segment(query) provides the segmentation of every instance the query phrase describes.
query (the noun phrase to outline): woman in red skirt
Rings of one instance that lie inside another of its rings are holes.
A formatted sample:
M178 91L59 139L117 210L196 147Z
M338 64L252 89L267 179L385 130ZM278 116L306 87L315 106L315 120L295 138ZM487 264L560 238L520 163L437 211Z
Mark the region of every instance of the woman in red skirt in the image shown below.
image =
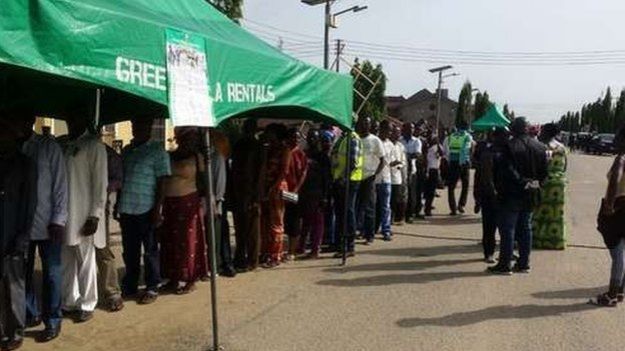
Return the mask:
M172 175L166 181L164 187L165 200L163 210L164 221L161 230L161 267L163 277L170 280L166 287L179 294L186 294L194 290L196 281L208 274L208 263L204 230L202 202L196 181L198 172L203 172L204 168L200 148L200 135L197 128L184 127L175 129L175 136L179 147L170 154L171 160Z

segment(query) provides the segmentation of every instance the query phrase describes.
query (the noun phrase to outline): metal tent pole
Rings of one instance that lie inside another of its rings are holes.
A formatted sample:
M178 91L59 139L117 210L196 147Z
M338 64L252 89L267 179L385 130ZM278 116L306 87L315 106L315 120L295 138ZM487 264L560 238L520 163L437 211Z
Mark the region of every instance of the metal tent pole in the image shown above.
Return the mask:
M341 264L342 266L346 265L347 261L348 240L349 220L349 207L351 206L350 201L350 186L351 164L350 153L351 155L351 131L348 130L345 140L347 144L345 150L346 148L346 165L344 174L345 190L344 198L343 223L342 222L343 230L343 245L342 260Z
M206 162L206 172L207 188L206 201L208 213L208 219L205 228L206 233L210 240L210 266L211 274L210 278L211 288L211 303L212 317L213 351L217 351L221 349L219 342L218 315L217 304L217 284L216 280L217 272L217 261L216 257L217 253L216 243L215 222L214 224L215 213L213 203L214 193L212 175L211 149L209 129L206 129L204 135L204 154Z

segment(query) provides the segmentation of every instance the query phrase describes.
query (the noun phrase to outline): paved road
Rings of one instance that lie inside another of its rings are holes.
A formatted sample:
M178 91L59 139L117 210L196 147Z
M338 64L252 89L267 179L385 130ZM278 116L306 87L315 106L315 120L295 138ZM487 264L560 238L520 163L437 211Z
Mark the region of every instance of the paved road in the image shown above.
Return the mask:
M439 200L440 215L423 224L396 228L396 239L390 243L378 242L370 247L358 246L359 254L344 268L338 267L336 261L329 259L285 265L278 269L242 275L233 280L219 279L219 292L222 340L226 350L280 351L333 350L609 350L623 349L625 314L622 309L597 309L586 304L587 298L604 290L608 277L608 256L594 227L597 204L605 186L610 159L578 155L571 157L570 168L569 226L571 247L563 252L540 251L533 254L532 274L507 277L485 275L478 244L480 229L479 219L473 216L451 219L443 215L447 213L443 201ZM98 311L94 320L85 325L75 325L67 321L60 340L44 346L28 342L27 350L207 350L210 323L208 285L202 284L196 292L186 297L164 296L154 305L145 307L130 303L119 315Z

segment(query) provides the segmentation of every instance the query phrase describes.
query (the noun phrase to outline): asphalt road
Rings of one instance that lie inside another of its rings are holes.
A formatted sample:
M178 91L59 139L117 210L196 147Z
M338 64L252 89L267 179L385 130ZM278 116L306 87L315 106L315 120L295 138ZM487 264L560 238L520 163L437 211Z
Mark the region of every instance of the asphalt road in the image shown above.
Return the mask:
M358 246L358 255L343 268L333 259L287 264L273 271L264 270L239 276L235 279L218 279L221 340L225 350L275 351L312 350L513 350L622 350L625 337L625 315L623 308L601 309L586 304L588 298L604 290L609 276L609 257L595 228L595 214L607 181L606 175L611 158L574 155L570 158L568 212L570 246L565 252L539 251L533 253L531 274L506 277L486 275L481 258L479 218L471 215L450 219L443 198L438 199L439 215L424 223L395 228L395 240L390 243L378 241L371 247ZM209 286L203 282L197 291L187 296L161 296L155 305L141 307L130 301L123 312L115 314L99 311L91 322L81 325L65 322L62 336L51 344L37 345L29 338L24 350L207 350L210 338Z

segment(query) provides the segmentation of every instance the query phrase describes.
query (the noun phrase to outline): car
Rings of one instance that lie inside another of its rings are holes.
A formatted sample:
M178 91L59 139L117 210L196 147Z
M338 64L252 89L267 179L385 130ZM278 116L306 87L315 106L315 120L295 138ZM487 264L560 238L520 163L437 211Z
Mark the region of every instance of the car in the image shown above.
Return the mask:
M592 138L588 144L588 148L587 146L588 153L601 155L602 154L615 154L616 150L614 143L615 134L598 134Z

